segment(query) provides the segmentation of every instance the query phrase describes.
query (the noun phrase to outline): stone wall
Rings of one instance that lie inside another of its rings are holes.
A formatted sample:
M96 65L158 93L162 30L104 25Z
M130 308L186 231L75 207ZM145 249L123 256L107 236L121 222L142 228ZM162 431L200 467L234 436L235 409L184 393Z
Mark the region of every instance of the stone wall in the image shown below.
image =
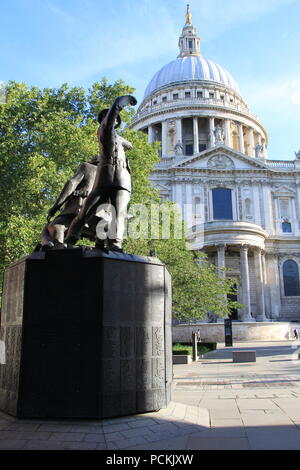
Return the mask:
M300 330L300 323L282 322L255 322L251 323L233 322L232 325L233 337L233 341L274 341L293 340L293 330L296 329ZM224 322L219 323L210 323L175 325L172 329L173 343L180 342L192 342L192 332L200 330L201 341L208 342L224 342Z
M299 318L300 307L299 304L299 297L291 297L287 298L282 298L281 300L281 304L280 317L287 320L293 320L297 321Z

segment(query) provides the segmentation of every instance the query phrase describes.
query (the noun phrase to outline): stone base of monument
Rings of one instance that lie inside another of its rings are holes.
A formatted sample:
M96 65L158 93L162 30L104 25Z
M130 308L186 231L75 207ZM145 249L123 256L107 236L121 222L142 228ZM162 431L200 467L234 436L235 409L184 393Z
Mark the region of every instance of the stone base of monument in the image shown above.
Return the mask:
M68 250L54 250L43 253L35 253L16 262L5 270L0 339L5 343L6 363L0 365L0 410L21 418L105 418L147 412L166 407L171 399L172 366L171 311L171 278L164 265L157 259L111 252L107 254L99 250L84 248L77 248Z

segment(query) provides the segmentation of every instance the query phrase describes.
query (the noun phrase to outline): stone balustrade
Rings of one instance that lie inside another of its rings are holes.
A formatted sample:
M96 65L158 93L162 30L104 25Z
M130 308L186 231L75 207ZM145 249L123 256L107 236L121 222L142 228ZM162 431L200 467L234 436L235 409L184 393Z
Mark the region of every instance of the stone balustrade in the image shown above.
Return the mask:
M163 112L174 108L178 109L186 107L201 106L205 106L218 107L243 113L249 116L259 122L259 119L256 114L251 112L248 108L240 104L236 104L228 102L224 100L212 98L194 98L188 99L182 98L178 98L178 99L166 102L162 102L155 105L150 105L144 108L137 113L132 122L133 125L140 119L149 115L156 112Z

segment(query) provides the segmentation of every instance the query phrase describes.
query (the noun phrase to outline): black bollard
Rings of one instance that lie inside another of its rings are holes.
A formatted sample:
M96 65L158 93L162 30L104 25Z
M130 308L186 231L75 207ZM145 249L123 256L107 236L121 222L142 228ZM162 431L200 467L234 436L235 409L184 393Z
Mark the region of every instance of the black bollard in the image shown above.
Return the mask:
M232 334L232 320L229 318L225 319L224 320L224 325L225 341L225 345L226 347L230 347L233 345Z
M193 332L192 335L192 357L193 361L197 361L198 357L197 350L198 336L197 332Z

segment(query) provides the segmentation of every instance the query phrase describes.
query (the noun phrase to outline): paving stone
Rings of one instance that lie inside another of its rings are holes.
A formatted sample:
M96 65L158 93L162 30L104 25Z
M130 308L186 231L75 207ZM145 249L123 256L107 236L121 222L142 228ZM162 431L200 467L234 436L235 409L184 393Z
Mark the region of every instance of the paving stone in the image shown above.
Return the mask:
M295 426L292 428L288 426L271 426L267 427L259 428L255 427L247 428L247 434L251 447L257 450L300 450L300 430Z
M3 431L36 431L39 429L40 425L39 423L24 423L21 421L14 422L6 421L2 423L0 423L0 429Z
M90 433L97 434L104 434L104 431L102 425L96 425L98 426L92 425L80 425L78 426L71 426L70 428L70 432Z
M243 394L239 393L239 395L235 398L240 399L255 399L256 397L256 395L254 394Z
M247 437L235 437L231 438L217 437L210 438L206 437L201 437L201 435L193 437L189 436L185 450L250 450L251 448Z
M277 408L277 406L272 400L266 399L237 399L237 404L240 410L256 409L256 410L260 409L267 410L265 409Z
M123 439L126 438L133 438L137 436L140 436L145 437L143 436L148 435L152 436L155 434L157 427L161 426L160 425L156 425L156 426L147 427L139 428L128 430L124 432L121 432Z
M82 441L85 435L83 434L85 433L77 433L59 432L55 432L50 435L50 440L53 441L69 441L73 442L78 441Z
M79 442L75 441L71 442L67 441L41 441L31 440L27 441L24 447L24 450L93 450L97 449L97 442Z
M111 424L103 427L104 434L105 433L119 432L129 430L131 429L129 425L130 424L125 423L123 424Z
M140 416L141 415L133 415L135 416L117 418L107 419L102 420L101 423L103 427L106 427L112 425L125 424L132 421L137 421Z
M47 432L41 432L13 431L1 431L0 434L0 441L3 440L24 440L28 439L45 440L49 439L51 435L51 433Z
M107 450L119 450L119 448L115 442L107 442L106 446L107 448Z
M222 428L239 427L243 427L243 421L241 417L235 418L236 419L230 418L222 418L216 417L212 415L211 420L211 427L212 429L217 428Z
M178 433L182 435L198 432L204 431L208 429L208 427L194 424L189 424L191 425L183 425L178 427L179 431Z
M253 427L263 427L267 426L276 427L280 428L280 426L293 426L293 422L285 413L279 414L253 413L252 414L248 413L249 414L242 414L242 419L245 426L250 428Z
M27 441L25 440L7 439L1 439L0 442L0 449L3 450L19 450L23 449Z
M183 437L174 438L170 440L171 439L164 439L166 440L161 439L155 442L139 445L134 446L134 450L161 450L165 451L170 450L185 450L188 438L187 436L181 436Z
M176 424L172 423L168 423L164 422L166 423L156 424L155 426L151 426L150 428L152 432L156 433L166 431L164 432L169 432L170 434L175 433L175 435L178 431L178 428L180 428L180 426L176 426Z
M226 438L247 437L246 431L244 426L242 425L240 426L215 427L211 429L208 429L204 430L201 434L201 439L204 438L212 438L210 439L219 438Z
M84 437L84 441L93 442L101 443L105 443L106 442L105 437L104 435L98 434L86 434Z
M265 394L257 394L252 398L254 398L262 399L267 398L271 399L277 396L273 394L269 394L267 393Z
M97 450L107 450L107 445L105 444L97 444L96 449Z
M107 442L114 441L116 441L120 439L124 439L124 436L119 432L115 432L113 433L109 433L105 434L105 438Z
M136 428L153 425L156 424L157 421L151 418L149 419L142 419L131 422L128 423L129 427L132 428Z
M146 444L147 442L145 438L141 437L137 437L135 438L119 440L118 442L114 442L118 449L134 449L136 445Z
M39 431L56 432L70 432L72 427L71 425L61 424L50 424L46 423L48 424L40 424L39 427Z

